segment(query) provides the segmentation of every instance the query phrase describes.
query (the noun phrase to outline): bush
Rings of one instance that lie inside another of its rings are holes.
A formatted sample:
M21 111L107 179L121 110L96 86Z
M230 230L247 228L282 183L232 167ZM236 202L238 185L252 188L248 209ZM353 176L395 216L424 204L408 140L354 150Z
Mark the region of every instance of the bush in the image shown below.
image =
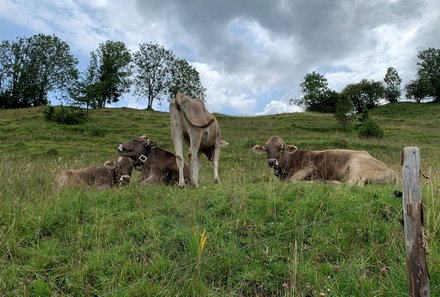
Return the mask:
M370 118L369 118L364 121L363 121L359 127L359 130L358 135L361 137L375 137L382 138L384 135L384 133L377 122Z
M351 101L345 96L341 96L338 101L336 108L335 116L338 122L343 130L349 130L353 121L354 117L354 107Z
M79 124L84 122L85 120L85 115L83 111L78 108L74 108L72 107L68 108L61 106L59 110L57 111L54 107L50 106L47 111L44 112L46 120L53 122L55 122L70 125Z

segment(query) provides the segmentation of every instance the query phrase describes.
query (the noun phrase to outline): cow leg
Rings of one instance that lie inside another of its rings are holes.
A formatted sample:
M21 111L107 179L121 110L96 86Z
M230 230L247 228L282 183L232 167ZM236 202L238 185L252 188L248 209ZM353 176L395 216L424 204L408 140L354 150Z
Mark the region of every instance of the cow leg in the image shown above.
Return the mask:
M301 181L303 180L312 173L314 169L312 168L306 168L308 169L303 169L296 172L289 180L291 182Z
M156 167L158 166L153 166L151 167L150 167L148 176L143 176L143 180L140 182L143 184L149 184L157 182L160 182L160 168Z
M193 137L191 137L190 142L189 152L190 166L190 184L195 185L193 186L198 187L198 177L200 166L199 151L201 140L201 132L199 131L193 131L189 133L192 134Z
M214 172L214 182L216 183L220 183L220 181L218 173L219 158L220 152L220 148L218 147L217 146L214 150L213 162Z
M183 147L183 140L184 136L183 134L182 119L180 113L176 108L174 101L170 105L171 125L171 130L172 138L174 146L176 158L176 163L178 168L179 174L179 179L178 183L179 187L185 187L184 170Z

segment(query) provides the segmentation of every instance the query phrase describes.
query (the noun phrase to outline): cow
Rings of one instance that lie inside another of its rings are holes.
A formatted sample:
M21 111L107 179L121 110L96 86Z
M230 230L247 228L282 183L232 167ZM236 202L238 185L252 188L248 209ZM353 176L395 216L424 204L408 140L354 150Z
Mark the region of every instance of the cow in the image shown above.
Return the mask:
M264 146L258 145L253 146L252 150L259 154L267 153L268 159L268 163L269 167L273 168L276 176L282 180L286 180L292 182L317 180L319 181L339 183L344 182L351 185L376 184L395 184L397 181L396 173L390 168L382 162L374 158L367 151L359 151L339 149L319 150L298 150L296 146L292 145L287 145L279 136L273 136L269 138Z
M198 188L198 176L200 168L200 156L202 153L206 155L209 161L213 161L214 173L214 181L219 183L218 168L219 157L221 148L228 145L227 141L222 140L218 122L214 116L206 110L203 100L193 99L179 92L170 103L170 110L171 132L176 156L176 160L179 171L179 187L185 187L184 174L183 142L189 145L190 175L190 184Z
M101 166L73 170L73 169L64 170L56 176L54 184L54 189L59 190L64 187L70 187L91 186L100 189L107 189L116 186L121 186L129 183L134 163L130 158L121 156L115 161L107 161Z
M169 184L178 182L179 174L179 169L177 166L175 155L156 146L158 142L150 140L147 135L142 136L134 139L124 144L119 144L117 148L120 154L130 158L135 162L135 166L140 167L142 172L141 182L147 184L155 182L165 183ZM190 172L188 164L184 163L184 178L189 179Z

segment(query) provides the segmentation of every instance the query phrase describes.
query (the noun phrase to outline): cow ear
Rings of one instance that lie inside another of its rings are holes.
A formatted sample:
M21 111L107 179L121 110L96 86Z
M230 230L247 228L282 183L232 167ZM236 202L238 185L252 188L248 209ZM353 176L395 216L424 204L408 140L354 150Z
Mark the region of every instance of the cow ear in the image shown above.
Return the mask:
M116 166L115 162L111 161L107 161L104 163L104 167L105 167L109 169L115 169L116 167Z
M296 146L294 145L287 145L287 151L290 155L291 154L297 151L298 150Z
M265 148L262 146L258 145L254 145L252 148L252 149L255 153L260 154L265 153Z

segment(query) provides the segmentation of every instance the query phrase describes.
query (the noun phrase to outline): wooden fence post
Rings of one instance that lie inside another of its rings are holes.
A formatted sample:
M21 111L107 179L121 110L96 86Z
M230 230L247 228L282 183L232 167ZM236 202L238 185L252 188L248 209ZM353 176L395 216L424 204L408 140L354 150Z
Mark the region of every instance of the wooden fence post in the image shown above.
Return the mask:
M427 267L426 262L423 229L423 206L421 201L420 180L420 152L418 147L405 147L402 153L402 161L403 205L404 226L405 234L405 241L408 283L409 289L409 296L414 297L426 297L430 296L430 292Z

